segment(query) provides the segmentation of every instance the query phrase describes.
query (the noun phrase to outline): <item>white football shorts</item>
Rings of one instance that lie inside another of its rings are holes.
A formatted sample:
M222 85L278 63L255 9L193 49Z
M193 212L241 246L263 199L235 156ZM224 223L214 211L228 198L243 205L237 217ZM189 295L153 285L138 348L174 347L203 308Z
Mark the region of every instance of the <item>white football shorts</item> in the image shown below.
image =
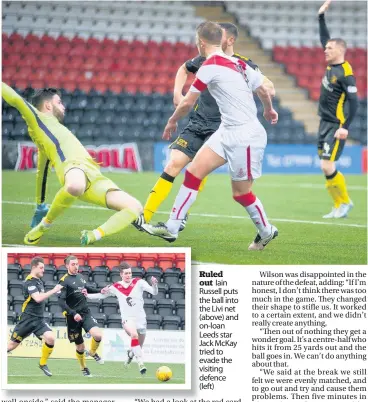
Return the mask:
M251 181L260 177L262 173L262 165L264 153L267 143L267 134L263 126L259 122L252 124L248 124L240 126L224 126L221 124L219 128L207 141L204 146L207 146L228 162L230 174L233 181L243 181L247 180Z
M128 327L134 327L140 335L146 333L147 325L146 317L145 316L141 316L139 317L130 317L125 320L123 320L123 328L125 323Z

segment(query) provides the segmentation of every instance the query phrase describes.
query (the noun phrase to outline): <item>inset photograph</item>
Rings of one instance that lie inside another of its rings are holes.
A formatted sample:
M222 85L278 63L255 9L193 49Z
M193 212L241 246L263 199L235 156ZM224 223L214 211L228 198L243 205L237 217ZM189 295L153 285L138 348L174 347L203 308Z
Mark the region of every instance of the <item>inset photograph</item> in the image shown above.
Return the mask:
M143 389L190 389L190 322L185 313L189 314L186 281L186 275L190 270L190 251L183 249L170 249L170 253L161 248L141 251L116 253L44 252L8 252L2 256L7 270L7 275L3 275L2 294L7 294L7 306L3 300L3 316L7 318L8 336L1 350L8 370L3 375L3 387L9 389L31 388L42 389L51 385L65 389L76 389L85 384L95 384L97 389Z

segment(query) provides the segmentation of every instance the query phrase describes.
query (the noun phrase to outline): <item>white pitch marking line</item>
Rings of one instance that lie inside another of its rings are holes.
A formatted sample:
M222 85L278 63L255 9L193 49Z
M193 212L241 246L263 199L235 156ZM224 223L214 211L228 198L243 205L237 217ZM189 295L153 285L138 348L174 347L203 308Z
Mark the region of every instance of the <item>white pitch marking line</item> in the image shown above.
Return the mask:
M294 223L311 224L316 225L320 225L339 226L346 227L367 228L367 225L343 223L338 223L330 221L317 221L299 220L279 218L269 218L270 221L279 222ZM196 213L192 212L191 215L192 216L228 219L250 219L249 217L245 216L224 215L214 214L210 214ZM100 207L89 205L75 205L70 208L79 209L84 209L101 210L108 211L108 209ZM31 202L7 201L1 201L5 204L28 205L34 206L35 204ZM158 210L157 214L169 215L171 213L169 211L165 211L159 212Z

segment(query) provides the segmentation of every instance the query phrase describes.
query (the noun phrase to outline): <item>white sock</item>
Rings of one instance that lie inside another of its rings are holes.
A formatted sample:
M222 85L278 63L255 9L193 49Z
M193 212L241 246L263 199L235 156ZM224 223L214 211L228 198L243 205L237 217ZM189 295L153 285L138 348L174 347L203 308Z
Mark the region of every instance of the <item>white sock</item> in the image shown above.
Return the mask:
M99 230L95 229L93 230L93 234L94 234L97 241L101 239L102 237L101 232Z
M244 207L247 211L254 224L257 228L262 238L269 236L271 233L271 226L269 222L266 214L264 210L263 206L261 202L257 197L256 200L253 204Z
M186 187L186 186L182 185L177 196L172 210L170 215L170 219L167 221L166 225L169 231L175 234L179 232L179 230L182 219L184 219L189 209L196 199L198 191Z

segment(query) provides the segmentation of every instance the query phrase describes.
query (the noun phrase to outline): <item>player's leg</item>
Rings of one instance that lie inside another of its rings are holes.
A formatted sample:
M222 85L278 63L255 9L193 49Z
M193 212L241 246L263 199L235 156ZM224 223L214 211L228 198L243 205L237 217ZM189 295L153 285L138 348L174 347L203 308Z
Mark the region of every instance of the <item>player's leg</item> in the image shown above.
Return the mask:
M226 151L232 183L232 191L234 200L243 206L257 229L257 235L253 242L249 247L249 250L261 250L274 238L278 235L277 229L269 223L267 215L261 202L252 191L253 181L261 176L263 159L266 142L266 134L263 127L244 127L248 132L249 138L244 138L244 133L240 130L229 133L229 141L226 145Z
M127 334L130 336L131 340L131 350L134 355L136 358L138 364L139 370L142 375L146 373L146 367L144 366L142 348L139 342L139 337L135 322L132 320L128 320L123 323L123 327Z
M334 135L339 126L338 124L321 121L320 127L321 139L319 146L320 150L319 152L321 160L321 167L326 179L326 188L330 195L333 201L333 208L331 212L323 217L326 218L337 218L346 217L353 206L353 204L349 196L344 176L336 167L335 161L337 161L342 154L345 143L345 141L336 139Z
M39 362L39 366L42 371L43 371L45 375L49 376L53 376L47 365L47 362L49 358L53 351L55 342L55 336L52 330L47 326L44 332L42 333L43 329L39 332L35 331L35 335L42 339L44 341L42 347L41 353L41 357ZM36 335L39 334L43 333L41 334L43 335Z
M221 132L216 132L210 139L199 151L185 174L185 178L177 196L169 219L166 224L160 223L156 226L148 225L143 225L143 227L149 234L160 237L170 242L177 240L180 225L182 220L186 215L189 209L196 199L201 182L209 174L214 170L226 163L226 158L221 143Z
M182 170L191 160L191 158L179 149L171 149L170 158L163 172L158 180L155 184L150 193L144 206L143 215L145 223L149 223L156 212L162 203L168 196L172 188L175 179Z
M121 190L110 180L103 177L104 178L91 184L90 188L86 192L80 199L84 201L109 208L116 211L107 221L92 231L82 231L81 238L81 244L84 245L92 244L97 241L103 238L120 232L133 222L142 212L142 206L139 201L127 193Z
M172 188L174 180L195 156L198 151L204 143L207 138L206 134L203 135L204 128L194 124L193 122L190 122L188 126L181 132L179 136L169 147L171 149L170 158L162 174L151 191L144 207L144 214L136 221L134 225L137 229L142 230L141 225L144 223L149 223L156 212L162 203L168 196ZM183 227L185 227L185 222Z
M23 318L27 316L23 315L22 316L20 320L16 325L14 328L7 346L7 353L9 353L13 350L17 348L23 340L29 336L33 331L35 327L34 324L34 319L30 318L31 319Z
M67 323L67 330L68 338L70 343L75 343L76 349L76 358L78 362L83 375L88 377L92 375L89 370L86 366L85 351L85 347L83 338L82 333L82 324L75 321L73 316L67 315L66 319Z
M138 338L139 344L143 350L143 347L146 335L146 330L145 328L143 329L137 329L138 334ZM127 359L125 363L125 366L128 366L132 361L134 357L134 354L132 350L128 348L127 353ZM145 325L146 327L146 324Z
M73 167L65 173L65 182L63 187L58 192L55 197L45 218L27 234L24 239L25 244L34 245L38 243L45 232L50 229L53 222L81 196L85 192L87 185L87 179L84 172L81 168Z
M104 364L104 362L97 352L98 347L99 348L102 338L102 332L100 328L94 323L92 328L89 329L85 327L87 325L89 326L85 316L84 321L84 327L87 333L88 331L91 336L91 341L90 348L88 352L89 355L94 358L95 361L100 364ZM91 317L87 320L95 320L93 319L95 318Z

